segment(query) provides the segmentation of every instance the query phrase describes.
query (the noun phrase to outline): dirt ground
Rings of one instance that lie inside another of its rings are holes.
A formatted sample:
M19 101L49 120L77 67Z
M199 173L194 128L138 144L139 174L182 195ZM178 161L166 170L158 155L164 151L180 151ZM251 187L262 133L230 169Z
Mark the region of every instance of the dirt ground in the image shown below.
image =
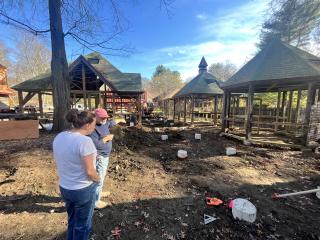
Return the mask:
M292 197L275 201L270 197L274 192L281 193L311 189L320 186L320 157L312 153L288 150L261 148L253 146L244 146L234 141L220 137L215 129L206 127L196 129L168 130L169 140L165 142L160 140L161 133L156 133L147 128L141 129L132 128L115 130L116 137L105 187L111 194L107 200L111 202L112 206L100 211L95 211L93 239L97 240L128 239L165 239L169 240L188 239L242 239L246 240L263 239L320 239L320 200L313 194ZM63 203L59 195L55 165L52 156L52 142L54 135L42 133L40 139L0 142L0 239L6 240L13 239L65 239L67 220ZM205 200L206 196L219 198L226 203L231 198L247 198L257 207L257 220L252 224L233 219L231 210L224 204L215 208L207 206ZM185 160L177 159L176 154L179 149L187 150L189 157ZM236 156L225 156L225 148L230 146L239 150ZM204 214L215 216L217 220L206 225L203 222ZM117 227L121 230L120 238L113 237L111 231ZM194 133L202 133L202 141L194 139Z

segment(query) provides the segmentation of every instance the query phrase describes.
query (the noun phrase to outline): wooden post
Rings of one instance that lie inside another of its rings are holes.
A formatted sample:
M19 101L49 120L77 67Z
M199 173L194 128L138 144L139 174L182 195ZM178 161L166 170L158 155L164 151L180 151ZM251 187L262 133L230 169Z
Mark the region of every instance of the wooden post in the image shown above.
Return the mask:
M86 88L86 79L85 79L86 77L84 64L82 64L82 83L83 93L84 109L87 109L87 103Z
M142 106L141 101L142 103L142 98L141 93L138 97L138 119L139 125L142 125ZM121 104L122 102L122 97L121 99Z
M286 122L285 116L286 118L286 113L287 97L287 92L285 91L283 92L282 105L282 122Z
M295 114L295 123L299 122L298 121L299 115L300 115L300 111L301 95L302 92L299 88L297 98L297 102Z
M223 98L222 116L222 130L224 133L227 126L227 119L226 121L227 115L227 111L228 97L229 93L226 89L226 91L224 91Z
M281 95L281 91L278 91L277 104L276 114L276 118L275 131L279 130L278 129L278 125L280 112L280 105Z
M186 121L187 107L187 99L188 98L184 97L184 122L186 125Z
M191 99L191 124L195 123L194 122L194 97L192 94Z
M88 108L91 112L91 94L86 95L88 96L87 100L88 104Z
M311 112L311 108L314 103L315 99L315 92L316 94L315 83L313 82L308 84L307 102L306 109L305 113L304 124L308 126L306 128L304 131L304 135L305 143L307 146L307 139L309 128Z
M253 85L251 84L249 85L248 96L247 107L246 124L246 129L245 127L246 135L246 140L251 139L252 131L252 122L253 104L253 100L254 96L253 89Z
M231 97L232 101L232 127L234 127L235 121L235 108L236 104L235 101L235 97Z
M23 106L23 93L20 89L18 92L19 107L19 112L23 114L24 113L23 108L24 104Z
M39 106L40 116L43 117L43 104L42 97L42 93L39 92L38 95Z
M173 121L175 121L176 115L176 100L174 97L173 102Z
M217 102L218 98L217 100L218 97L216 95L214 98L214 123L216 126L217 122L217 109L218 105L217 107L218 100Z
M116 93L112 92L112 111L114 116L116 112L115 98L115 94Z
M240 98L238 95L236 102L236 113L238 116L239 112Z
M257 130L257 134L259 134L260 128L260 124L261 114L262 100L261 98L259 101L259 111L258 115L259 113L258 118L258 123Z
M103 104L103 108L106 109L107 107L107 94L106 83L104 83L104 93Z
M98 108L99 106L99 95L96 95L95 98L95 108Z
M289 97L288 108L288 115L287 122L291 122L292 114L292 107L293 95L293 91L292 89L289 93ZM286 130L287 132L290 128L290 126L286 126Z

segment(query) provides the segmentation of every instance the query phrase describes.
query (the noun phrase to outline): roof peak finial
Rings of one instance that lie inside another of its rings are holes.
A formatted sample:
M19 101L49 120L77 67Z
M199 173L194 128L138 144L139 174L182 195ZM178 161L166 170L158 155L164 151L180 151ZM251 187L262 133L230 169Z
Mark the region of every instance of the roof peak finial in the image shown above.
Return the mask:
M198 67L199 67L199 73L206 72L207 72L207 67L208 65L206 61L204 56L203 56Z

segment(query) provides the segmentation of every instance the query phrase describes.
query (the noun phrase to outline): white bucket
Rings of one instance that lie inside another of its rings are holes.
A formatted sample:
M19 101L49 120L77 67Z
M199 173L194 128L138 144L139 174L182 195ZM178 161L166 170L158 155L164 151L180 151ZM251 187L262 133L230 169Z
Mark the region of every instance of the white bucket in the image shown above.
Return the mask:
M164 140L168 140L168 135L161 135L161 140L166 141Z
M195 137L196 140L201 140L201 134L197 134L196 132Z
M134 126L134 122L130 122L130 127L133 127Z
M256 215L257 211L255 206L249 201L245 199L239 198L234 200L233 199L233 204L232 211L233 217L236 219L243 220L252 223L256 220Z
M160 132L160 128L157 127L153 130L155 130L155 132Z
M183 159L187 158L188 154L187 155L187 151L183 150L178 150L177 154L178 158Z
M231 155L235 155L237 153L236 149L231 147L227 147L226 150L226 155L230 156Z
M170 123L170 126L174 126L174 123Z

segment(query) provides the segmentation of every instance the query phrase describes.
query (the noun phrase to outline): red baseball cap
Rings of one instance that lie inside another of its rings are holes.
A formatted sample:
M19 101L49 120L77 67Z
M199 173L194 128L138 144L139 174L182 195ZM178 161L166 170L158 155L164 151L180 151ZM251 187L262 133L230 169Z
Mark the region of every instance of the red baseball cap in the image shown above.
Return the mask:
M109 116L106 110L102 108L97 108L95 111L95 115L100 118L108 118Z

